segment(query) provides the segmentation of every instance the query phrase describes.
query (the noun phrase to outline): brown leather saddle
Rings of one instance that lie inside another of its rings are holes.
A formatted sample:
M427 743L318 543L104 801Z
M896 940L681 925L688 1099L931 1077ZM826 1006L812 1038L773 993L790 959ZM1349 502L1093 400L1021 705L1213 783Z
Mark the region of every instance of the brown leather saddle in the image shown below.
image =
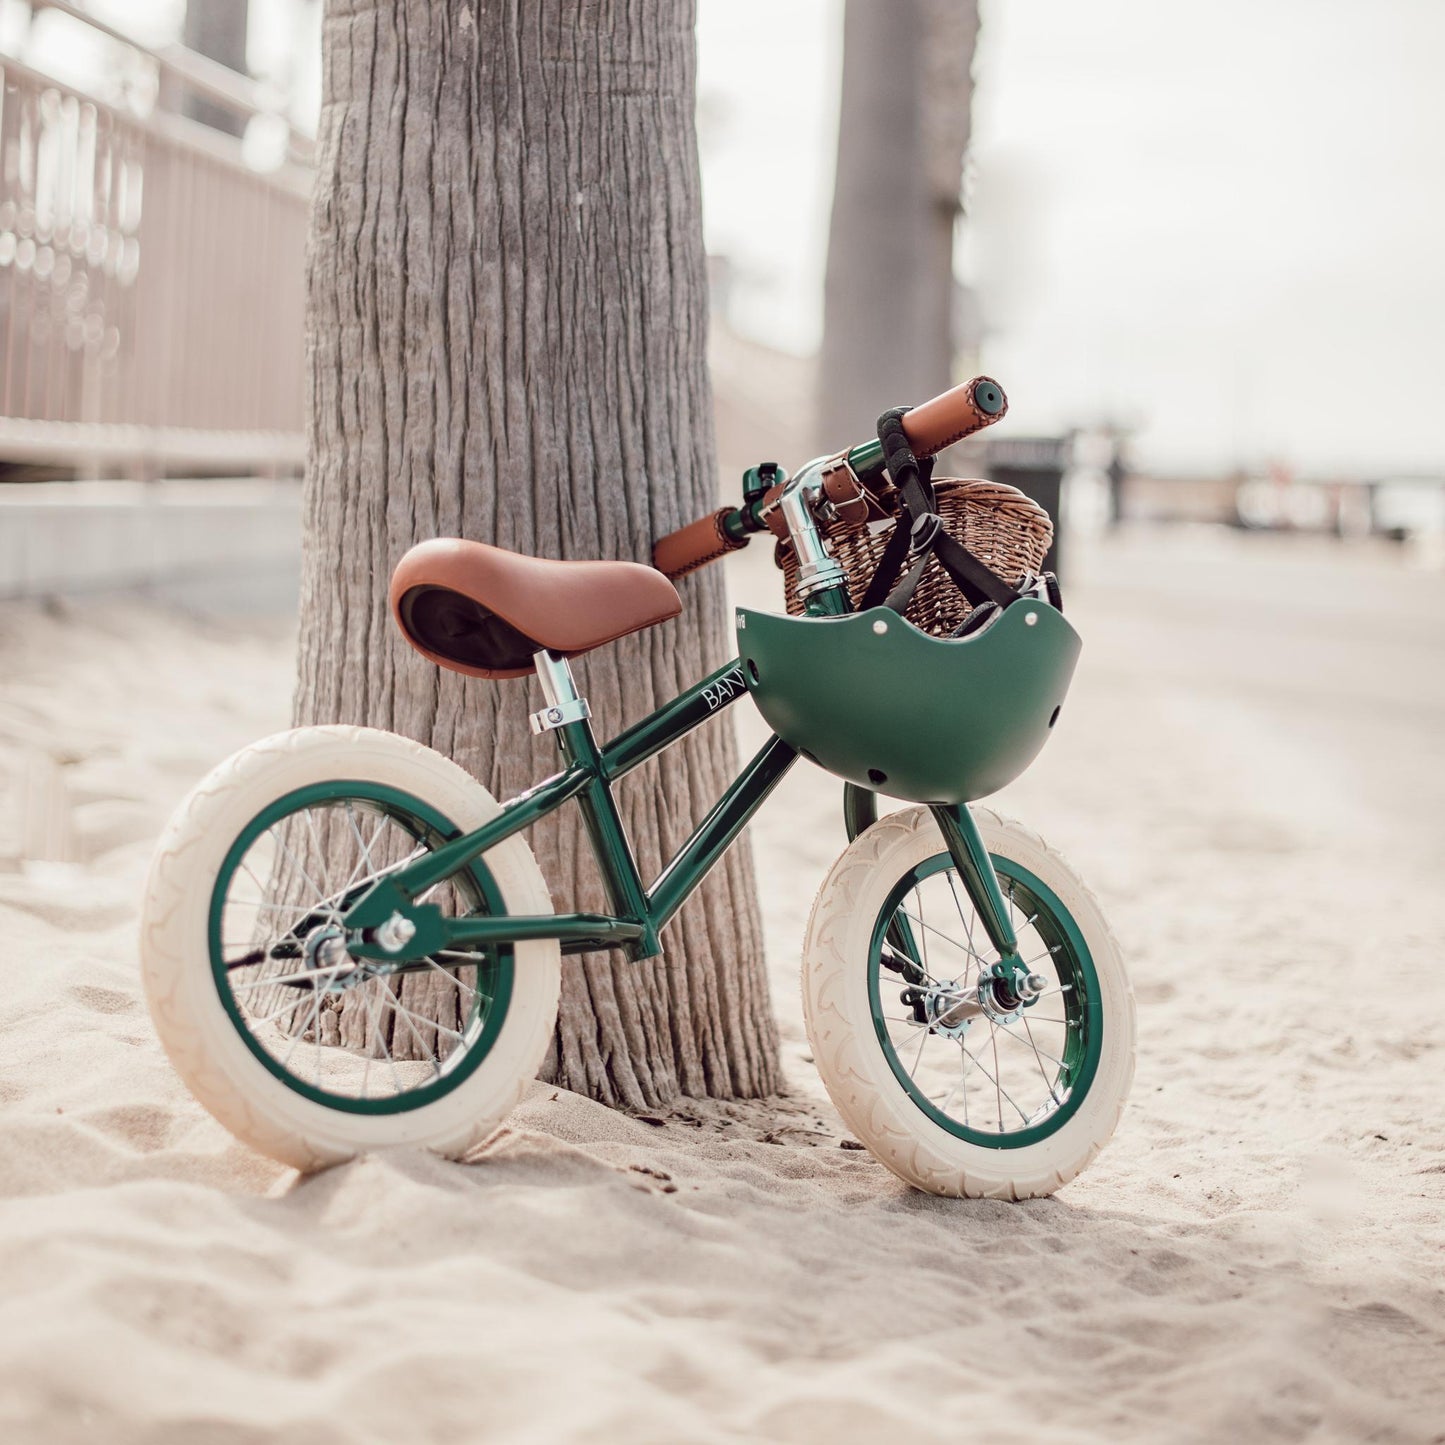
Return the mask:
M431 661L461 673L492 679L526 676L533 671L533 656L544 649L567 657L575 656L679 615L682 603L671 581L653 568L625 561L563 561L534 558L483 543L456 539L437 539L418 544L405 554L392 575L390 601L395 620L410 644Z

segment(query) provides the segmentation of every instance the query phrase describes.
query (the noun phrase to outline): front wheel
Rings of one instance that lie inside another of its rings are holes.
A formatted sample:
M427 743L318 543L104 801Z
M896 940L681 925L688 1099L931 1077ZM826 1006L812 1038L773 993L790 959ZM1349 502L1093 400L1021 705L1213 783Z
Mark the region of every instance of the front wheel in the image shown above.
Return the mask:
M982 809L974 812L1009 907L1023 962L1036 977L1036 995L1026 1002L988 982L988 968L997 959L928 808L910 808L874 823L839 857L820 891L809 922L803 969L803 1002L815 1059L832 1101L857 1136L881 1162L915 1187L940 1195L1021 1199L1049 1195L1080 1172L1113 1135L1134 1073L1135 1003L1116 943L1093 896L1065 861L1027 828Z
M302 728L258 742L219 766L184 802L160 840L150 871L141 919L141 966L151 1015L170 1059L197 1099L242 1141L303 1170L341 1162L368 1148L416 1143L455 1157L498 1127L539 1067L555 1023L560 977L560 947L555 939L438 953L389 965L348 953L342 915L376 880L496 816L499 807L486 790L452 761L408 739L368 728ZM524 840L514 836L422 897L446 913L539 914L553 911L545 883Z

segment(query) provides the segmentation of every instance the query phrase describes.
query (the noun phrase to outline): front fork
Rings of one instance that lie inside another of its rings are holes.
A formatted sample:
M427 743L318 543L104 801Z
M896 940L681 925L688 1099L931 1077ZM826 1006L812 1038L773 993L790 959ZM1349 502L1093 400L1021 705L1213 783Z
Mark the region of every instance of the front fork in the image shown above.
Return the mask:
M991 944L1001 956L993 968L994 975L1011 983L1027 974L1018 952L1018 942L996 872L968 806L962 805L929 805L952 858ZM877 820L877 794L847 782L844 797L845 824L850 842ZM900 938L892 941L917 961L919 957L911 942Z

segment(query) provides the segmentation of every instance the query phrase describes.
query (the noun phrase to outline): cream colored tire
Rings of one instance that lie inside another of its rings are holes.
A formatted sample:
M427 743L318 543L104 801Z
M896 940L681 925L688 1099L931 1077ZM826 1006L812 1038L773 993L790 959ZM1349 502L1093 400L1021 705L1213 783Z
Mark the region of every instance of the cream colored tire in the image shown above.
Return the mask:
M328 1107L295 1091L258 1060L221 999L210 964L208 934L212 893L232 842L271 804L301 788L342 778L399 789L432 806L465 832L496 816L499 805L480 784L452 761L408 739L375 729L329 726L294 730L259 741L218 766L182 803L159 841L148 876L141 919L140 952L145 992L155 1027L170 1060L197 1100L235 1136L262 1153L303 1170L325 1167L378 1147L420 1144L452 1158L464 1154L498 1128L537 1072L553 1032L560 990L560 950L556 940L515 944L513 992L504 1022L483 1062L450 1092L406 1112L365 1115ZM552 913L548 888L526 843L516 835L488 852L485 860L510 914Z
M989 853L1018 862L1056 894L1084 938L1097 976L1103 1015L1102 1049L1092 1082L1080 1106L1055 1132L1036 1142L1012 1148L987 1147L957 1136L923 1111L895 1074L875 1027L868 977L874 927L895 886L910 872L945 850L937 825L927 807L913 807L881 819L856 838L831 869L814 904L807 931L801 982L806 1024L816 1063L831 1099L848 1126L877 1159L910 1184L933 1194L1018 1200L1049 1195L1080 1173L1111 1137L1120 1118L1132 1080L1135 1051L1135 1003L1117 945L1094 897L1064 859L1033 832L984 808L972 810Z

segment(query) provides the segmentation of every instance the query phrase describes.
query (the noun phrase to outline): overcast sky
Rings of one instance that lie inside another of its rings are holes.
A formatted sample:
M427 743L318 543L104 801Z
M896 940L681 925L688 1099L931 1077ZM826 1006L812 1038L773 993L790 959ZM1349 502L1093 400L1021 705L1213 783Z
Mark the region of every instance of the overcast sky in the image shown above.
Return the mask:
M1230 0L1168 5L1138 0L996 0L986 4L978 64L970 211L959 271L978 285L991 330L982 361L1010 390L1017 425L1038 430L1111 416L1138 426L1145 457L1185 468L1285 458L1304 468L1445 469L1445 0ZM701 0L700 67L708 239L761 281L738 305L738 322L800 350L816 345L836 114L842 0Z

